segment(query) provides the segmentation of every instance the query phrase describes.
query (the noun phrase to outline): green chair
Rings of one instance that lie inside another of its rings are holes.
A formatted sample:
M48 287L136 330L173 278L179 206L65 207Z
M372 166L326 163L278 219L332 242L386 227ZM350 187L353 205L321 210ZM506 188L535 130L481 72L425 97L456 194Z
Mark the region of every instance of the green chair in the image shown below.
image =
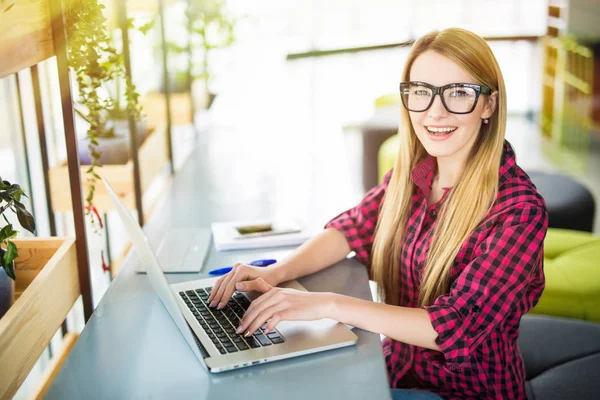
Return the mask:
M388 106L400 106L401 102L400 94L398 93L392 93L394 94L389 94L383 95L379 97L375 100L375 109Z
M539 302L530 313L559 316L600 322L600 237L584 232L563 229L549 228L544 245L544 268L546 279L546 287Z
M546 287L539 302L530 313L567 317L600 322L600 237L586 232L553 228L549 228L544 245ZM381 146L378 152L378 170L379 182L383 181L383 176L393 167L398 151L398 137L396 135L387 139Z
M378 167L378 183L381 183L386 173L393 168L398 152L399 140L397 134L395 134L384 141L380 147L378 151L377 163Z

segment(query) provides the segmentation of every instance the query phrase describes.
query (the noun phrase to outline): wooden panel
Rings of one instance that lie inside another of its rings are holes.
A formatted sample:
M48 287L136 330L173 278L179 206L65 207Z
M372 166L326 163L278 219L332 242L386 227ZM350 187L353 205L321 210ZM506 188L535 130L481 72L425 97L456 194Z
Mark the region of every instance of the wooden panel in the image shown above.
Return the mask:
M140 99L143 109L147 116L149 126L157 126L162 124L166 124L166 101L165 96L161 93L150 93ZM192 123L191 118L191 111L192 101L190 93L174 93L170 95L171 115L171 119L172 125L188 125Z
M162 125L152 131L141 146L138 153L142 183L142 192L146 189L161 170L167 165L168 161L166 142L166 127ZM126 165L107 165L97 169L98 175L106 178L127 208L132 210L136 210L133 182L133 162L129 161ZM69 181L68 166L64 164L50 169L49 174L53 211L70 211L72 207L70 190L64 190ZM96 185L96 189L94 197L94 204L101 213L115 208L102 182L98 181ZM81 173L83 184L83 195L87 194L86 172L89 166L81 166Z
M0 398L10 398L15 394L62 323L80 294L79 286L75 238L54 238L44 239L15 239L20 254L15 263L15 272L18 283L23 271L37 270L37 275L0 321L0 392ZM55 249L53 256L44 264L46 249ZM38 259L35 254L42 254L42 258Z
M41 383L33 393L28 397L32 400L42 400L46 394L52 383L68 356L71 350L75 344L80 334L73 332L68 332L63 338L62 346L59 353L54 355L42 378Z
M558 37L559 35L559 29L556 27L552 26L548 26L547 29L547 35L551 37Z
M0 49L0 79L6 76L36 64L53 56L54 52L54 46L52 38L52 32L49 3L50 0L17 0L15 4L5 12L0 12L0 28L1 32Z
M560 18L561 11L561 7L557 6L550 5L548 8L548 16L558 18Z
M96 169L97 174L106 178L117 193L119 197L128 209L135 209L135 201L133 187L133 164L130 162L124 165L109 165ZM51 191L52 205L53 211L67 212L72 210L71 193L68 189L69 179L68 168L66 163L49 169L49 176ZM112 203L101 181L97 181L94 199L94 203L100 212L104 212L113 208ZM81 171L82 182L84 198L87 193L88 185L86 181L86 172L89 166L82 166Z
M139 158L142 194L148 188L156 176L165 168L168 163L166 125L161 125L154 130L154 134L147 138L144 144L140 149L138 156Z

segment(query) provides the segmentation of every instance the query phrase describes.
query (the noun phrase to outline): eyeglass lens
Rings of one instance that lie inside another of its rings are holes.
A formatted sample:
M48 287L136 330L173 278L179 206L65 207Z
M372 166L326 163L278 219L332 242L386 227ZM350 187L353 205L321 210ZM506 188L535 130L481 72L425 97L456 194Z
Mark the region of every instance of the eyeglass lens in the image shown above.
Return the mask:
M465 113L470 112L473 108L478 95L474 88L465 86L453 86L445 89L442 94L446 107L450 112L459 113ZM429 108L432 102L433 91L430 87L412 83L410 83L404 87L401 93L406 106L410 111L417 112L422 112Z

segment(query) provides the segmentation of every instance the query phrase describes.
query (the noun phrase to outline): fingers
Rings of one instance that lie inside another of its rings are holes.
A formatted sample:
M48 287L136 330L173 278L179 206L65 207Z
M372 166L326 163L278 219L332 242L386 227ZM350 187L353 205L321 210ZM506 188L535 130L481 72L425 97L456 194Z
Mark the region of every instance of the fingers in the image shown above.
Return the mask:
M268 320L266 329L264 331L265 335L272 331L274 330L278 323L285 320L289 320L289 310L284 310L286 311L280 311L276 313Z
M225 279L226 279L228 274L226 274L219 278L215 283L212 288L207 301L208 301L209 305L215 297L218 292L220 287Z
M254 280L246 282L240 282L236 284L236 289L243 291L255 291L265 293L272 289L273 287L261 278L259 278Z
M275 305L283 305L287 306L287 302L281 301L281 295L274 290L263 295L252 302L250 306L246 311L240 322L240 328L238 333L244 332L252 321L256 320L260 314L264 310L269 308Z
M240 333L245 332L244 336L248 337L258 330L264 323L270 320L272 327L276 326L281 320L281 314L288 306L284 304L274 304L273 306L263 309L257 316L254 320L249 320L252 322L246 327L241 325L238 329ZM269 331L264 332L268 333Z
M213 307L221 302L222 296L229 280L233 277L234 273L234 271L232 270L221 278L218 280L220 280L220 284L218 288L214 287L213 288L214 295L213 296L211 292L212 297L211 301L209 304L210 307Z
M251 316L254 311L260 309L272 304L263 305L271 301L272 298L275 298L274 302L280 300L280 296L281 289L274 288L252 301L249 307L244 314L243 320L249 316ZM243 283L246 284L247 282Z
M217 306L219 310L223 308L231 298L233 294L236 289L236 284L249 278L248 272L245 267L240 266L237 269L234 273L231 279L225 283L225 288L221 299Z
M231 271L219 279L210 294L209 299L210 303L209 304L210 307L214 307L218 305L223 303L224 300L226 304L229 299L224 297L225 292L229 284L235 276L239 269L240 264L236 263Z

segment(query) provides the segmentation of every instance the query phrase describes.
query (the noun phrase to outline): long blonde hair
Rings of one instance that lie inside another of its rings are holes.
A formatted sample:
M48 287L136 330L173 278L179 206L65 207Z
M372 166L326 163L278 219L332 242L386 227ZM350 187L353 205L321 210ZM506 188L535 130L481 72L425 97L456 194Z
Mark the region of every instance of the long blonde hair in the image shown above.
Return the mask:
M499 66L489 46L482 38L471 32L455 27L440 32L434 31L418 39L411 48L403 74L403 81L409 81L410 71L415 59L425 51L432 50L454 61L479 82L498 92L497 108L491 116L487 125L483 125L459 179L450 192L439 213L438 222L432 234L431 246L428 252L419 293L419 305L430 305L439 296L448 293L450 286L450 274L455 259L462 245L487 214L494 202L498 192L499 170L503 149L506 121L506 90ZM401 122L399 130L399 152L383 202L377 225L372 254L372 268L373 278L378 284L380 297L388 304L400 305L400 268L410 268L400 264L403 238L410 211L411 198L416 188L411 179L411 171L416 164L427 157L427 153L414 132L408 111L401 105ZM480 101L489 99L483 96Z

